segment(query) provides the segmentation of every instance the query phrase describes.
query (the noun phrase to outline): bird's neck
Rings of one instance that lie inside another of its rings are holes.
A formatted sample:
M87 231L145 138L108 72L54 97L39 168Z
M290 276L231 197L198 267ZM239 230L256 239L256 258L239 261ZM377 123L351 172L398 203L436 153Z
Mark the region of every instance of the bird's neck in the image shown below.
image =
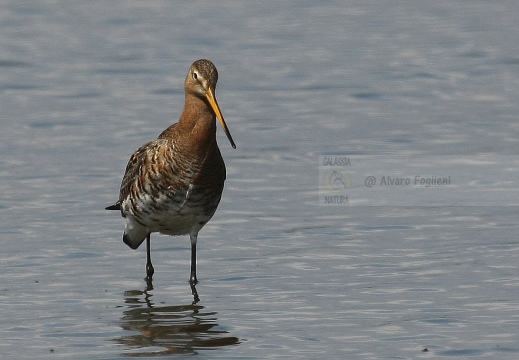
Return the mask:
M194 95L186 94L184 109L179 121L179 127L196 135L202 136L202 132L213 137L216 131L215 121L216 117L214 112L206 100L198 97Z
M214 113L209 104L202 99L192 94L187 93L184 108L182 114L178 123L165 131L161 137L169 137L174 138L182 143L181 147L188 148L192 151L199 152L204 152L210 147L216 146L216 118Z

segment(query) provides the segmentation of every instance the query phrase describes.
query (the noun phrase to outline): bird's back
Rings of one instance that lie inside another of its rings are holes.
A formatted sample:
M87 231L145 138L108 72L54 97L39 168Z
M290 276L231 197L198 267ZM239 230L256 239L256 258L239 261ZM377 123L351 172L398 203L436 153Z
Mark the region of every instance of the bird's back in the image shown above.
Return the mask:
M131 239L140 243L148 233L159 232L170 235L181 235L199 231L212 217L219 203L226 175L224 163L216 143L196 147L197 151L189 151L194 148L186 146L184 136L175 132L175 125L164 131L158 138L142 146L130 158L122 181L119 200L123 216L127 217L127 235L132 238L132 229L137 239Z

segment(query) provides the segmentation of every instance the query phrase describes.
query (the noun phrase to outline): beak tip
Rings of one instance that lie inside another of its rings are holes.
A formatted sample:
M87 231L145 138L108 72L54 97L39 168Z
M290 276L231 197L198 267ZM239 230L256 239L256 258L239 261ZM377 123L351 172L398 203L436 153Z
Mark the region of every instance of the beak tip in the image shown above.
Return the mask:
M220 122L224 131L230 142L232 147L236 150L236 146L232 138L225 122L222 115L217 102L214 96L214 86L213 88L209 88L208 92L206 93L206 97L214 111L216 117Z

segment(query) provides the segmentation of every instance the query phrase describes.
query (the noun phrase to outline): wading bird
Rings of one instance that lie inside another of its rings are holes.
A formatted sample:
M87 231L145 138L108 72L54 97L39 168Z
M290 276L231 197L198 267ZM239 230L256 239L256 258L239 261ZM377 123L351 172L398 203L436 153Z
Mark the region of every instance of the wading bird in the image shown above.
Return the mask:
M120 189L119 198L115 204L107 207L106 210L119 210L126 221L123 242L131 248L136 249L146 240L147 251L146 278L150 287L154 269L151 261L150 248L150 234L156 232L174 236L189 234L191 243L191 261L190 282L192 286L197 283L196 264L196 249L198 233L214 214L220 201L226 176L225 165L216 142L216 119L217 117L232 147L236 147L222 115L215 96L215 89L218 78L217 69L211 61L202 59L192 63L185 80L185 105L178 123L172 125L162 132L158 138L140 147L129 159Z

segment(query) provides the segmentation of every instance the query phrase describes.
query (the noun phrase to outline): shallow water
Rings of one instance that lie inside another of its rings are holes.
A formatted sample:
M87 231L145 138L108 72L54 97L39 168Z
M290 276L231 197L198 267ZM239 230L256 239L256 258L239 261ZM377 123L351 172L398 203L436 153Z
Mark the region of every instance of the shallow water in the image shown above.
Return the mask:
M0 192L0 307L0 354L7 359L61 358L118 359L129 357L191 357L213 359L323 358L334 359L391 359L492 357L516 359L519 353L519 290L516 155L519 151L518 99L519 71L519 5L513 1L484 2L438 1L428 3L390 2L232 2L222 4L151 2L7 2L0 12L0 122ZM182 83L191 61L204 57L213 60L221 73L216 95L238 148L233 150L220 130L220 146L229 175L220 208L199 235L199 302L194 305L189 283L189 238L152 235L152 256L156 271L152 291L144 283L145 249L132 251L121 242L123 219L102 209L114 201L129 154L177 119L183 99ZM351 201L341 205L320 205L319 155L341 154L351 159L352 186L343 189ZM443 189L390 188L367 190L355 176L359 169L378 176L391 173L414 177L417 166L423 174L444 174L464 179Z

